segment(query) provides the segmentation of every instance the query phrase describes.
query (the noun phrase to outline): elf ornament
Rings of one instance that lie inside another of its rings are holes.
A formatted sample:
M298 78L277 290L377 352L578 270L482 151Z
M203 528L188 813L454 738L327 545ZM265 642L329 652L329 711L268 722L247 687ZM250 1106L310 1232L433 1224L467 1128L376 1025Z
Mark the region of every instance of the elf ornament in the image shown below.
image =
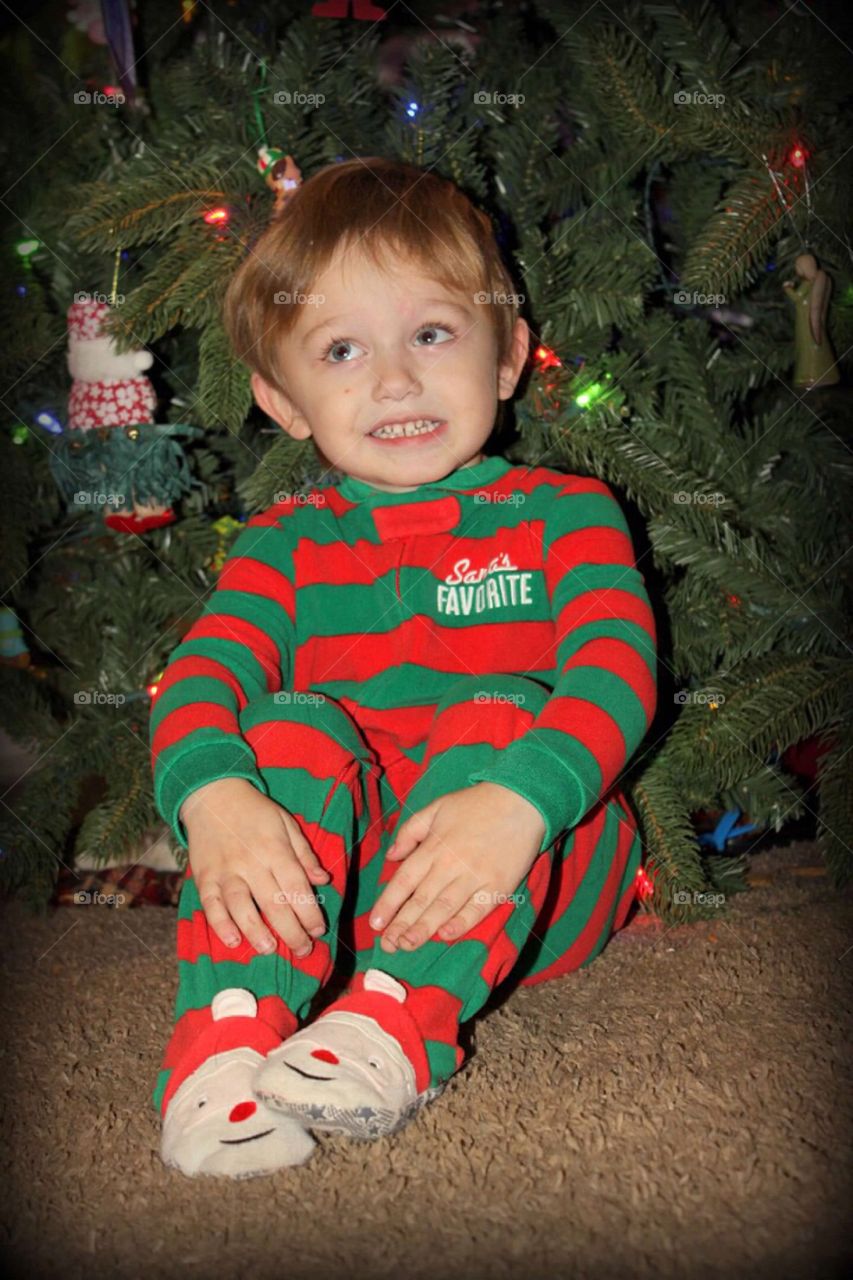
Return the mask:
M275 202L272 216L277 217L283 210L288 200L302 182L301 172L295 163L291 155L287 155L279 149L264 145L258 150L257 170L265 176L266 184L275 192Z
M68 408L68 431L57 439L50 461L52 474L68 504L78 512L81 506L103 507L106 525L113 530L138 534L172 522L176 518L170 503L189 487L189 477L182 449L172 437L182 433L198 434L198 429L179 424L154 424L156 396L152 382L144 374L154 359L144 348L121 353L104 325L112 310L105 301L87 295L76 299L68 309L68 366L72 379Z
M799 255L795 261L795 271L799 282L785 281L782 285L795 308L795 365L792 383L794 387L809 389L836 384L840 378L833 350L826 331L826 318L832 282L827 273L818 267L814 255L808 253Z

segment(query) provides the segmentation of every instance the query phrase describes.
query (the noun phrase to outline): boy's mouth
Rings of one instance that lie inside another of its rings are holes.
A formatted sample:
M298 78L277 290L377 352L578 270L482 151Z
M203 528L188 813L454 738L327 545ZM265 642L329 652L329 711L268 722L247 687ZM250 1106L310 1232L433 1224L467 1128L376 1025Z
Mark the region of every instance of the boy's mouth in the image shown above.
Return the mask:
M423 418L383 424L369 433L370 438L386 444L400 444L412 442L433 440L444 432L447 426L447 421Z

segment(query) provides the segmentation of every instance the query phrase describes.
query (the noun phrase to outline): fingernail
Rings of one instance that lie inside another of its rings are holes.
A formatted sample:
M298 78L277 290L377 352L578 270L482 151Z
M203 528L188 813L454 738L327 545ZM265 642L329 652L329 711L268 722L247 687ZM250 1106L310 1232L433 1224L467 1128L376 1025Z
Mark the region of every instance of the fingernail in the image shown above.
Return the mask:
M261 941L259 949L261 953L268 954L276 949L274 940L268 938Z
M294 954L298 957L302 958L310 954L312 948L309 944L309 946L295 952Z
M225 939L226 945L233 947L239 944L239 935L228 935Z
M370 918L370 923L373 928L378 929L382 927L386 923L383 917L377 915Z
M310 930L311 935L316 938L322 936L325 931L324 926L318 926Z

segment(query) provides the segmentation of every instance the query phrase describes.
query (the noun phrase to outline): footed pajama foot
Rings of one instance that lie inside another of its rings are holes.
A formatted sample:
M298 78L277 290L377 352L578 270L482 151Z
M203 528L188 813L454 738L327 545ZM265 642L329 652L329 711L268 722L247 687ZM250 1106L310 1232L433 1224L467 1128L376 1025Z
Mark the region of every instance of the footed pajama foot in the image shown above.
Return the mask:
M244 1044L221 1052L214 1052L181 1083L168 1103L161 1127L161 1156L165 1164L189 1175L220 1175L240 1179L270 1173L279 1168L307 1162L316 1144L304 1126L296 1120L270 1110L256 1099L251 1088L254 1076L265 1054ZM216 994L210 1008L215 1023L210 1032L218 1033L220 1044L229 1031L229 1019L254 1019L257 1007L256 997L244 989L226 989Z
M415 1069L398 1041L371 1016L333 1007L271 1051L259 1068L254 1081L254 1094L270 1108L301 1121L307 1128L345 1134L365 1141L395 1133L411 1120L425 1104L443 1092L444 1083L417 1092ZM382 992L403 1005L407 990L390 975L371 969L365 973L364 992Z

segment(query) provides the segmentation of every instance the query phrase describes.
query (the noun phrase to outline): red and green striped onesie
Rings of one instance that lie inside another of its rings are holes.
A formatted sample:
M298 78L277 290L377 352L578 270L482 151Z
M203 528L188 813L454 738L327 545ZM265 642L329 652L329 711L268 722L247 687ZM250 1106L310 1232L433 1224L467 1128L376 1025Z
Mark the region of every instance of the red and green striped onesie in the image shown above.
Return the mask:
M585 966L598 954L630 909L641 850L636 823L615 780L648 731L656 703L656 634L653 614L622 510L604 482L490 457L405 493L387 493L349 475L337 485L292 496L250 520L235 542L203 613L171 656L152 704L150 723L155 806L186 849L179 809L193 789L222 777L244 777L294 815L331 879L320 898L328 929L302 960L281 941L273 955L258 955L244 937L240 949L226 948L206 925L189 866L179 905L176 1019L153 1099L163 1111L175 1089L198 1064L198 1037L210 1024L210 1002L223 987L246 987L258 998L259 1014L285 1036L309 1017L311 1001L336 968L351 973L346 999L371 1000L360 984L367 968L380 968L402 981L423 1044L410 1046L422 1087L443 1082L464 1062L457 1031L510 972L525 986ZM450 943L432 938L411 952L384 953L367 917L396 864L382 865L396 824L441 795L481 781L500 783L533 802L547 824L538 858L511 901L494 907L475 929Z

